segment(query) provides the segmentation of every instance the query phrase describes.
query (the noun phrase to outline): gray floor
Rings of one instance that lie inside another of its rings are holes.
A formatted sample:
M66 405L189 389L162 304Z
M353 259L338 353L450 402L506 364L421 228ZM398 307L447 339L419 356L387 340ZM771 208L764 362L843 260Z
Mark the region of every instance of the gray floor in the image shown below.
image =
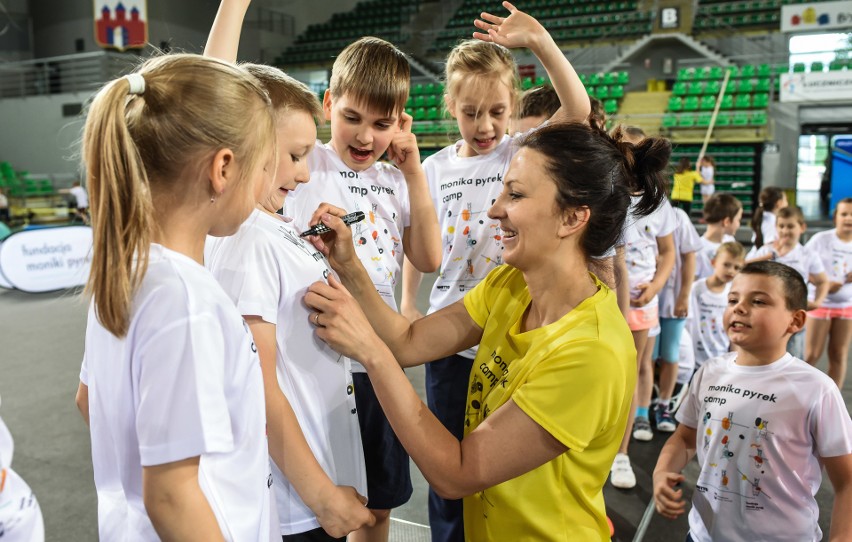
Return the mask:
M97 514L88 435L73 402L83 348L86 307L81 297L71 292L34 295L0 289L0 414L15 437L16 448L13 467L30 484L41 504L48 539L75 542L91 541L97 538ZM607 486L605 493L609 514L616 528L615 541L632 540L651 494L651 472L665 437L657 436L651 443L633 443L631 453L638 479L637 487L629 491L620 491ZM408 504L395 511L391 539L395 541L415 541L428 540L426 501L426 485L416 468L411 467L416 492ZM669 522L655 515L645 538L646 542L683 541L687 530L685 521ZM820 522L826 535L831 513L832 493L827 480L817 498L822 509ZM410 379L423 397L423 372L422 368L409 371ZM852 378L843 391L847 404L852 403ZM420 305L426 304L425 283Z

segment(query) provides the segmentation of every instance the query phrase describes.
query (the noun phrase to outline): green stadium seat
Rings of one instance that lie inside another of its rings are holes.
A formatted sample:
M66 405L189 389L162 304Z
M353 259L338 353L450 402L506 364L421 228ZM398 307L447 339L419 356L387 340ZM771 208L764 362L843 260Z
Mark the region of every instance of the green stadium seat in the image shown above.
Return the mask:
M829 64L829 71L838 71L842 70L845 66L845 63L841 60L836 60L838 59L831 61Z
M716 122L716 126L721 127L725 127L730 126L731 122L731 117L730 113L720 111L717 117Z
M414 110L413 119L415 121L421 121L426 120L427 114L426 109L422 107L419 107Z
M426 116L426 120L439 120L441 117L441 111L436 107L431 107L427 109Z
M721 82L714 80L715 81L710 81L705 85L704 92L706 94L715 96L720 92L721 88Z
M695 81L690 83L688 89L688 95L699 95L703 94L705 84L702 82Z
M756 73L757 77L762 78L766 78L770 77L772 73L772 67L768 64L764 63L757 66L757 70Z
M746 64L741 67L738 73L738 78L753 78L756 74L756 70L755 66L750 64Z
M594 86L598 86L602 84L603 84L603 78L602 74L598 73L595 73L590 75L589 80L590 85Z
M764 109L768 108L769 104L769 94L765 93L757 93L759 94L754 94L752 106L757 109Z
M610 87L610 96L613 98L620 98L624 97L625 92L624 91L624 86L619 84Z
M798 62L793 64L793 72L796 73L802 73L806 71L806 67L804 63L800 62Z
M678 125L678 120L677 115L671 114L665 114L662 120L662 128L672 128Z
M725 94L728 95L736 94L738 90L739 86L739 81L735 79L729 78L728 82L726 87Z
M411 94L416 96L424 93L424 85L418 83L418 84L413 85L410 92Z
M603 85L597 87L595 95L599 100L603 100L610 97L609 88L610 87Z
M616 74L612 72L611 72L604 74L603 81L604 85L612 85L616 84Z
M699 110L706 111L712 110L715 108L716 100L715 96L711 95L704 95L701 99L699 106Z
M677 81L690 81L694 80L695 72L694 68L679 68L677 75Z
M754 87L755 92L760 93L766 93L770 92L771 86L771 78L762 78L758 79L756 84Z
M700 113L697 117L696 126L701 127L709 127L712 116L712 113Z
M751 94L738 94L734 100L734 107L737 109L747 109L751 107Z
M521 86L523 90L527 90L533 87L533 79L530 77L523 77L522 79Z
M629 73L626 71L619 71L617 77L617 83L621 85L625 85L629 84L630 79L629 77Z
M682 114L678 119L678 127L686 128L690 128L694 127L696 122L695 115L691 114Z
M668 106L668 110L674 112L683 111L683 99L678 96L673 96L669 98Z
M767 114L764 112L754 112L751 117L751 124L758 126L764 126L768 124Z
M783 73L787 73L791 70L789 64L777 64L772 66L772 73L776 75L782 74Z
M684 108L683 106L684 111L696 111L699 107L699 100L697 96L689 96L684 99Z
M695 80L706 80L710 79L710 67L704 67L696 70Z
M754 85L751 79L740 79L738 91L740 93L750 93L754 92Z
M414 96L413 105L416 108L421 108L426 106L426 99L425 95L419 94L419 93Z
M618 104L617 100L613 99L608 99L604 101L604 110L607 115L612 115L616 113L618 109Z
M674 83L672 89L672 93L676 96L685 96L687 93L687 85L683 82L679 81Z
M812 72L820 72L824 71L824 66L823 62L819 61L815 61L811 63L810 70Z
M745 126L749 124L749 117L747 113L734 113L732 120L732 124L735 126Z
M722 80L724 76L724 72L721 66L711 66L709 73L709 79L714 80Z

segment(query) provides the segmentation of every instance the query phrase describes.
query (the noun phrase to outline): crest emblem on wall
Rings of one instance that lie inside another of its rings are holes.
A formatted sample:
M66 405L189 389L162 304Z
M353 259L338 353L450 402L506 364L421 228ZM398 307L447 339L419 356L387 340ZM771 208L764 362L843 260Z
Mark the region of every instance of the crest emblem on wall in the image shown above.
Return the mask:
M94 0L94 12L95 40L98 45L104 48L114 48L120 50L144 47L148 40L147 13L146 0Z

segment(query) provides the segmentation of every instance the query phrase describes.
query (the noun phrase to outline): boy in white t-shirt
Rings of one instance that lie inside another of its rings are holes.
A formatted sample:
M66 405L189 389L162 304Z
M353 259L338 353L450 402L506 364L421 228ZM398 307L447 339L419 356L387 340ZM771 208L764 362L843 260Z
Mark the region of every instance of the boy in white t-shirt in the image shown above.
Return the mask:
M693 341L695 356L695 368L700 367L706 360L726 353L729 349L729 341L722 323L723 316L727 303L727 296L731 281L744 264L745 248L737 242L728 242L720 245L713 259L713 273L709 278L696 280L691 291L688 327Z
M746 264L731 286L723 324L736 351L711 359L696 373L687 398L677 415L680 425L662 449L653 476L656 511L672 520L686 511L681 489L675 487L685 480L680 473L696 452L700 469L689 513L689 539L696 542L817 541L823 536L818 524L819 509L814 497L822 481L823 466L836 490L832 514L831 541L852 539L852 421L837 386L825 374L785 352L786 341L805 324L807 296L804 280L789 267L772 261Z
M828 293L829 283L821 258L800 243L801 236L806 229L806 223L802 211L797 207L788 206L778 210L776 218L776 233L777 237L773 242L765 244L754 252L751 257L747 257L747 262L771 260L790 266L797 271L805 282L814 284L815 292L812 300L808 302L808 310L819 308ZM804 329L793 335L787 345L788 351L797 358L804 359L804 343L805 333Z
M28 485L11 467L14 449L14 443L11 434L0 417L0 538L5 542L44 542L44 528L41 510L37 499Z
M706 278L712 275L713 269L711 262L721 244L727 242L731 242L736 240L734 236L739 228L743 212L741 202L729 193L718 193L712 195L705 203L703 209L703 217L706 224L705 234L701 237L702 247L696 254L696 279Z
M351 225L357 255L369 272L376 288L387 304L395 310L394 287L399 277L404 255L422 272L436 271L441 259L440 235L414 135L410 132L412 117L403 111L410 87L410 68L405 55L390 43L374 37L364 37L347 46L337 57L323 102L324 113L331 126L331 141L326 144L318 143L308 158L312 182L298 188L287 197L285 214L291 216L300 232L320 221L315 212L322 203L328 203L350 212L361 211L367 216L364 221ZM412 492L408 457L389 425L362 367L353 359L355 395L366 464L369 507L376 517L377 525L352 533L351 540L387 540L390 510L407 502ZM396 165L377 162L386 152Z

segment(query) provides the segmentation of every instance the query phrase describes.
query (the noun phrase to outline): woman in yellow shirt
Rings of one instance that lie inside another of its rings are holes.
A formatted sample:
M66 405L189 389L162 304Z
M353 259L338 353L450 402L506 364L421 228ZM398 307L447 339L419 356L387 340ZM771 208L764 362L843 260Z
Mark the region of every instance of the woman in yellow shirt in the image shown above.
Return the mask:
M413 323L386 307L347 241L352 235L339 218L344 211L326 206L313 217L335 230L316 241L343 282L314 283L305 298L318 336L343 354L363 362L392 427L432 487L445 498L463 498L466 540L601 540L609 538L602 489L625 428L636 377L636 355L629 329L617 306L616 295L587 270L590 259L607 251L620 238L632 192L642 193L638 213L650 213L664 198L663 172L671 151L667 140L650 138L635 146L584 124L553 124L531 133L523 140L506 173L502 192L489 211L489 217L499 220L506 264L498 267L460 301ZM471 372L464 438L459 442L423 404L399 367L415 366L479 344L479 350Z
M671 197L673 206L683 209L689 216L693 199L694 187L696 183L701 184L703 180L699 172L692 169L691 164L688 158L682 156L675 170L673 187Z

